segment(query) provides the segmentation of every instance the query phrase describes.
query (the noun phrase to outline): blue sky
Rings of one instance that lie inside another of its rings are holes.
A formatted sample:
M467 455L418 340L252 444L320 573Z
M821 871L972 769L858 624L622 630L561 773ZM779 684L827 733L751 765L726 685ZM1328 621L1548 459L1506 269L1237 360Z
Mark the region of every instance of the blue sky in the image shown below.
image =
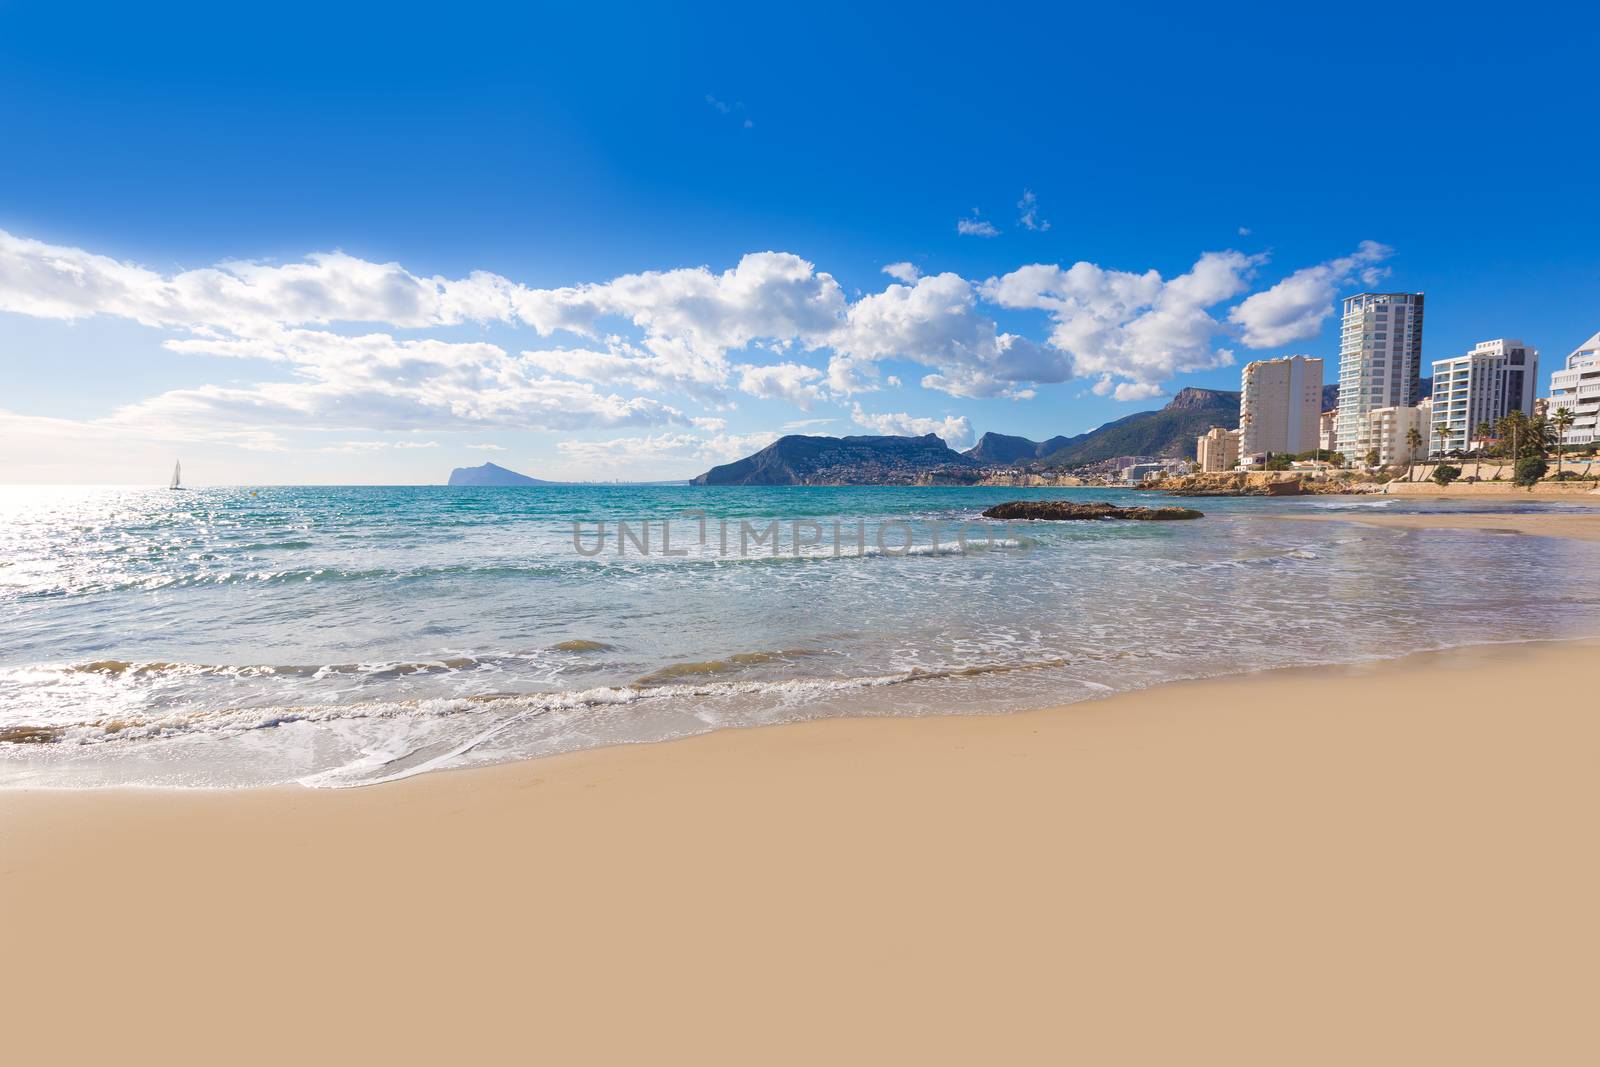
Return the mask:
M1428 292L1425 360L1460 353L1480 339L1518 335L1541 350L1545 374L1600 325L1600 84L1594 60L1600 17L1570 9L1431 9L1139 8L828 7L795 9L493 6L76 6L0 2L0 365L0 481L154 481L177 454L198 482L429 482L485 458L547 478L687 477L802 423L821 433L937 430L958 444L989 429L1038 437L1075 432L1152 405L1187 383L1235 389L1243 361L1297 351L1335 358L1333 299L1372 284Z

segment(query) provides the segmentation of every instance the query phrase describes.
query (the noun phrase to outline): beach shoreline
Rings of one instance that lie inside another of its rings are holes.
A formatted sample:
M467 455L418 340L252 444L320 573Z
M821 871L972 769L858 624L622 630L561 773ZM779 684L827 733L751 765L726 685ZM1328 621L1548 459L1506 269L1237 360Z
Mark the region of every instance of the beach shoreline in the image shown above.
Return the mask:
M1432 530L1454 530L1543 537L1587 541L1600 541L1600 511L1587 514L1568 512L1463 512L1416 514L1389 514L1375 510L1358 512L1346 511L1315 514L1274 513L1270 517L1289 521L1348 522L1374 527L1419 531Z
M1005 715L820 720L427 775L358 790L8 792L0 809L5 957L4 997L30 1024L19 1037L30 1063L157 1047L168 1062L195 1062L233 1044L266 1004L292 1005L293 1024L253 1038L245 1059L280 1060L303 1048L405 1061L446 1055L490 1058L538 1048L561 1059L605 1063L691 1049L701 1061L813 1062L826 1054L963 1063L983 1054L1011 1061L1067 1049L1103 1062L1337 1063L1382 1046L1392 1062L1578 1062L1593 996L1600 866L1583 845L1600 827L1600 790L1587 760L1600 738L1585 679L1600 640L1475 647L1344 667L1289 669L1167 685L1054 709ZM182 1004L181 1034L161 1009ZM92 1004L96 1027L72 1024Z

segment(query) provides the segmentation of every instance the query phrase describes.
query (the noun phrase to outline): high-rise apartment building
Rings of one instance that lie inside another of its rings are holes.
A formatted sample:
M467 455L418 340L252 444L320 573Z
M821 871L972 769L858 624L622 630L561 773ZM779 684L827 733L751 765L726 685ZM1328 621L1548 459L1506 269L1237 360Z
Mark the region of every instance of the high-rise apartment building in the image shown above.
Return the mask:
M1381 407L1415 407L1419 393L1424 297L1423 293L1366 293L1344 299L1341 335L1337 435L1338 449L1353 462L1360 462L1372 448L1370 412Z
M1240 408L1241 454L1246 457L1313 451L1318 448L1323 371L1323 360L1302 355L1251 362L1243 368Z
M1485 423L1492 425L1514 410L1532 415L1537 385L1538 353L1519 340L1499 339L1477 343L1471 351L1459 357L1433 361L1433 409L1429 432L1429 454L1447 450L1440 428L1449 428L1449 448L1471 448L1478 428Z
M1389 407L1376 409L1369 414L1371 445L1370 451L1377 451L1377 463L1384 466L1420 462L1428 453L1429 424L1431 416L1431 401L1425 398L1415 407ZM1413 431L1416 436L1413 444Z
M1240 431L1214 427L1197 439L1197 464L1203 473L1231 471L1238 465Z
M1565 434L1567 444L1585 444L1600 440L1600 384L1600 333L1596 333L1567 357L1565 368L1552 374L1548 411L1551 416L1563 408L1570 410L1576 418Z

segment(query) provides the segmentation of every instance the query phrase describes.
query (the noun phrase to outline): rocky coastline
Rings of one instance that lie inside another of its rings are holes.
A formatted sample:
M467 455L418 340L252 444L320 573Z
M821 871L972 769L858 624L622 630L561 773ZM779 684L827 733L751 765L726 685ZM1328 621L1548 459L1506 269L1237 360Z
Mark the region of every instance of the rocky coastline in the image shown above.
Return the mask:
M1005 520L1095 520L1110 519L1152 521L1167 521L1202 519L1203 513L1194 509L1182 507L1123 507L1107 502L1078 502L1058 500L1039 501L1011 501L993 506L982 513L984 517Z

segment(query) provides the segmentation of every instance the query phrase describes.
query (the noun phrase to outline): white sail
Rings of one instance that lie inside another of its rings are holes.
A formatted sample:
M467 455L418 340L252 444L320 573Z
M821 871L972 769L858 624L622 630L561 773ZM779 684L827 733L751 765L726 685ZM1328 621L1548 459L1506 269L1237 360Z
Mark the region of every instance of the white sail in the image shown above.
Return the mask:
M177 489L181 488L180 484L181 474L181 461L175 461L174 469L169 489Z

